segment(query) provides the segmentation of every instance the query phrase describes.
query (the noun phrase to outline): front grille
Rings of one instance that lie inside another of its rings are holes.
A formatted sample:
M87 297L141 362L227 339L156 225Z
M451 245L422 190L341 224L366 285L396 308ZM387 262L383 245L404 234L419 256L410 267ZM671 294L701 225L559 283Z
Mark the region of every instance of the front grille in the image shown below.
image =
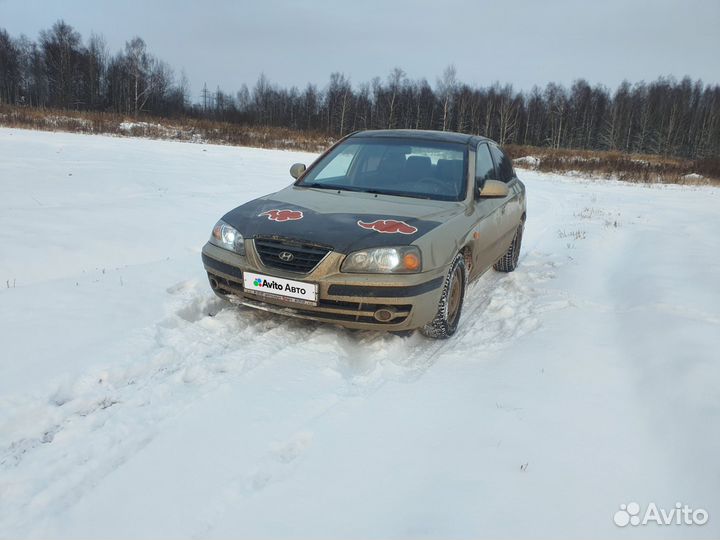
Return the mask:
M270 267L301 273L309 273L326 256L330 249L326 247L284 239L256 238L254 242L256 251L264 265ZM292 260L284 260L279 256L285 252L292 254Z

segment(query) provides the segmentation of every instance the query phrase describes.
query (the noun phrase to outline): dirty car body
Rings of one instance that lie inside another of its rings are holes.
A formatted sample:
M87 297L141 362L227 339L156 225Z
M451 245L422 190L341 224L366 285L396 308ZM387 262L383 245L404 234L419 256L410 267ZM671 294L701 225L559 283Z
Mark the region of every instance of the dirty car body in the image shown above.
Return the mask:
M251 201L231 210L219 221L201 255L212 289L219 295L254 308L361 329L403 331L426 327L449 302L456 309L466 285L504 257L522 229L526 214L525 187L516 176L508 159L493 141L480 137L446 132L405 130L359 131L337 142L307 168L296 163L291 170L297 181L282 190ZM451 297L445 298L453 264L462 266Z

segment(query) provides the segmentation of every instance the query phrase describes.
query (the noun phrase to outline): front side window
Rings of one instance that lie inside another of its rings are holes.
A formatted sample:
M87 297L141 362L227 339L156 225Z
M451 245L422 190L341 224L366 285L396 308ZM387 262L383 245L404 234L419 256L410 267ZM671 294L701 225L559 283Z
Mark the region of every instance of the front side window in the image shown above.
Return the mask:
M466 187L467 167L467 149L463 144L408 139L360 138L354 137L336 147L297 182L297 186L356 191L429 199L458 201L464 199Z
M491 144L491 151L497 167L498 176L500 177L497 179L507 183L513 178L514 174L511 162L504 152L495 146Z
M495 175L494 165L488 147L488 145L483 143L478 146L476 154L476 166L475 170L476 178L476 189L479 189L487 179L493 179Z

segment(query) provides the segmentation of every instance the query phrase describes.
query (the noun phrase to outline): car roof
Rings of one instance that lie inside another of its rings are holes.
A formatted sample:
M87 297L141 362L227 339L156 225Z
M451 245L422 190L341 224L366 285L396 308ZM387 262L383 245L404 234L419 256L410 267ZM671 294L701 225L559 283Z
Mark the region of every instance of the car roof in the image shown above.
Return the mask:
M424 130L404 129L389 129L385 130L369 130L361 131L351 134L350 138L358 137L375 138L393 138L416 139L429 140L467 144L476 144L482 141L487 141L492 142L491 140L481 136L447 131Z

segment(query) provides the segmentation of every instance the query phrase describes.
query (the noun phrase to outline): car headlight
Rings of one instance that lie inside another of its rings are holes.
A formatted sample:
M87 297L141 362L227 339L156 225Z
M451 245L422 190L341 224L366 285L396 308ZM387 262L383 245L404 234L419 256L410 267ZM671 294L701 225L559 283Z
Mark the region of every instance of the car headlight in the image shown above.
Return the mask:
M222 248L233 251L241 255L245 255L244 240L242 236L237 230L220 219L213 229L210 240L210 243Z
M341 271L352 273L416 273L422 271L422 263L420 250L415 246L406 246L404 247L389 247L377 248L353 252L347 256L342 265Z

